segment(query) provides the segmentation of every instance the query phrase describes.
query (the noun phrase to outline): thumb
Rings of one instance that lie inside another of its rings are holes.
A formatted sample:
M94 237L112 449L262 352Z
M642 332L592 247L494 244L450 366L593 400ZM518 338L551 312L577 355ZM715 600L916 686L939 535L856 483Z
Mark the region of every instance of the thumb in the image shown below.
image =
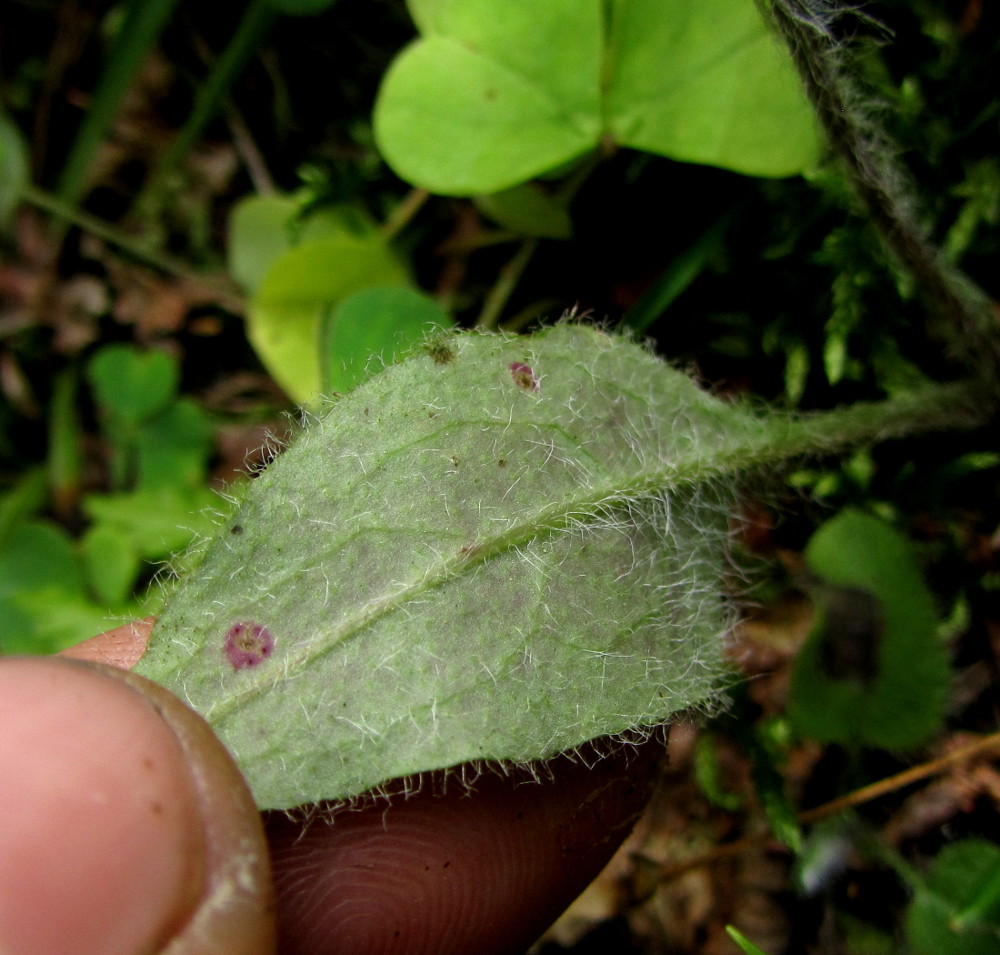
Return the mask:
M64 658L10 658L0 661L0 818L18 823L0 827L0 951L8 955L54 951L92 952L253 953L273 951L273 922L267 854L259 817L237 768L201 718L160 687L116 668Z

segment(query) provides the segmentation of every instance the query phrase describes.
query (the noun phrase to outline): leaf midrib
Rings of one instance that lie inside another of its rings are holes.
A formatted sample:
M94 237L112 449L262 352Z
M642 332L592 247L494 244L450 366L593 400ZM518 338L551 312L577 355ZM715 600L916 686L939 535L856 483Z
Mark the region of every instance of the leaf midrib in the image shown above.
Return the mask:
M249 704L261 693L316 661L321 657L362 634L366 629L409 601L458 577L543 535L558 531L578 522L588 522L600 511L710 479L725 472L726 467L696 461L682 474L675 465L660 467L647 472L638 471L625 481L588 488L588 493L569 502L561 502L542 508L494 537L473 543L469 549L438 560L420 579L409 582L396 591L369 602L351 613L327 638L307 641L302 651L288 659L268 677L263 674L252 684L211 705L204 714L209 721L221 720Z
M767 428L749 417L743 419L749 430L737 437L731 435L724 445L693 452L673 462L658 460L653 468L636 470L620 480L586 488L587 494L538 509L534 515L508 527L501 535L473 543L473 549L438 560L421 578L356 610L329 638L308 643L305 649L267 677L231 694L204 711L207 719L217 721L250 704L258 695L320 657L362 633L368 627L412 599L544 533L556 531L578 521L590 520L601 510L721 478L820 451L833 452L841 446L907 432L926 415L927 406L966 406L970 397L966 386L932 386L922 393L870 405L855 405L811 419L787 419L779 429L774 419ZM899 416L885 415L891 407Z

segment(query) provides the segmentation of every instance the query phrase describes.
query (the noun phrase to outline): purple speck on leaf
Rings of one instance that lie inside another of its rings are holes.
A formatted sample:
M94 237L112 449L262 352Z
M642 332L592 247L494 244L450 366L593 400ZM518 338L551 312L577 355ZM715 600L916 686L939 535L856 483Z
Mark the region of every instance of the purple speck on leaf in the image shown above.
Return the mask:
M509 367L511 373L515 383L524 390L535 391L539 390L540 385L539 380L529 365L519 362L512 362Z
M233 624L227 631L223 646L226 655L235 670L258 666L271 655L274 647L274 638L268 629L257 623L244 621Z

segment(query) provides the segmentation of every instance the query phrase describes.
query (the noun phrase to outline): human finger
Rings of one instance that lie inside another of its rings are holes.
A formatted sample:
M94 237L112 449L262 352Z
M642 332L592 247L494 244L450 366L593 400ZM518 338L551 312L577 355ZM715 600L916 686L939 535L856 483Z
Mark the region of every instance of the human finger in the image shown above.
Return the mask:
M0 828L0 949L3 953L140 951L192 955L203 952L266 953L273 945L273 916L266 845L254 805L233 761L202 720L156 684L114 668L60 658L7 658L0 665L0 816L18 823Z
M525 771L484 775L470 793L454 781L443 788L441 774L430 774L424 792L391 805L375 800L367 809L330 812L316 808L287 816L276 812L268 818L283 953L370 952L505 952L527 947L598 872L627 834L646 801L650 782L663 752L662 744L652 741L641 747L624 746L601 760L590 749L575 760L560 756L541 767L541 782ZM89 658L127 664L143 651L152 623L144 620L98 637L78 649Z
M598 760L592 751L573 759L561 756L542 765L538 780L527 770L511 770L507 776L487 772L469 790L453 777L442 794L443 775L433 773L420 793L388 803L377 799L362 810L314 811L306 821L273 813L267 821L278 903L280 951L293 955L376 954L393 953L451 955L523 952L596 875L631 829L647 800L650 783L663 751L662 744L652 740L640 747L623 746Z

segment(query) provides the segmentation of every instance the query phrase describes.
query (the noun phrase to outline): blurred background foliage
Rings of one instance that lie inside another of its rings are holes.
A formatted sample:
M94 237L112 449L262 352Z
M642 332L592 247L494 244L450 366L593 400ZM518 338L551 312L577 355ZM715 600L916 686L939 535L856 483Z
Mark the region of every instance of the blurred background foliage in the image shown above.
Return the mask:
M719 391L805 411L902 392L922 381L959 377L950 328L926 312L909 278L888 257L794 96L783 104L773 148L750 141L771 122L767 108L796 87L764 32L748 58L724 59L714 87L698 30L670 30L685 3L592 6L629 12L606 34L502 21L532 81L507 91L503 40L489 31L488 0L465 0L466 23L429 0L258 0L196 5L185 0L9 0L0 40L0 653L50 652L160 605L162 567L212 530L214 515L290 429L287 412L325 392L344 391L438 327L530 329L569 310L650 336L659 352ZM753 942L766 952L998 951L1000 857L990 841L1000 784L988 750L998 725L1000 453L992 430L865 448L843 460L810 462L777 482L748 488L733 550L747 611L731 645L737 677L726 712L702 725L677 727L663 790L627 852L542 944L546 951L734 952ZM911 179L916 213L947 258L998 297L1000 13L982 0L882 0L840 25L851 70ZM474 68L485 90L498 82L509 114L478 114L451 77L464 29L488 52ZM699 14L756 33L752 0L712 0ZM930 782L893 785L827 815L816 810L921 765ZM556 88L571 117L549 117L537 104ZM601 72L609 35L624 66L610 79ZM750 102L723 118L717 88ZM559 26L564 2L547 0L532 8ZM699 82L678 99L675 60ZM729 121L729 145L704 146ZM651 68L641 35L657 37Z

